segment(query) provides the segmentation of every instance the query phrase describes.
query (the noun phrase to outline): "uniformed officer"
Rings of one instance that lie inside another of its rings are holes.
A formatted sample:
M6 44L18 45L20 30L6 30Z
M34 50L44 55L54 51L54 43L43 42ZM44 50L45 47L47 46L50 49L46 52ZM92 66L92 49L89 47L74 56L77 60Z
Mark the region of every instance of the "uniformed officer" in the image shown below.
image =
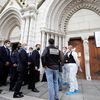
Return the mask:
M60 54L59 48L58 50L54 45L54 39L51 39L50 37L49 42L49 46L45 48L42 54L42 58L41 56L42 60L42 64L45 69L46 73L47 80L48 84L48 89L49 95L48 100L59 100L59 88L58 83L59 65L60 61L63 62L61 59Z

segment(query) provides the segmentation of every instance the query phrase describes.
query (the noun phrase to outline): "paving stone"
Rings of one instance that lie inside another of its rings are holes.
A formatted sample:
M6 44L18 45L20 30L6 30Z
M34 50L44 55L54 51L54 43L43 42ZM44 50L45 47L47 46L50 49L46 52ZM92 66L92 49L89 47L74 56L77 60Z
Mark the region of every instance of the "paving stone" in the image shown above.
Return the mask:
M59 92L59 96L60 100L100 100L100 81L95 80L91 81L83 80L78 80L80 91L81 89L81 92L73 95L66 95L65 92L68 91L69 87L68 89L68 86L63 86L63 91L61 91ZM23 98L19 99L13 99L13 92L9 92L8 89L9 91L9 85L1 87L0 88L1 89L4 91L0 94L0 100L47 100L48 98L48 91L47 82L39 82L36 84L36 88L40 91L39 93L35 93L30 90L27 89L27 86L23 86L21 90L24 94L25 96Z

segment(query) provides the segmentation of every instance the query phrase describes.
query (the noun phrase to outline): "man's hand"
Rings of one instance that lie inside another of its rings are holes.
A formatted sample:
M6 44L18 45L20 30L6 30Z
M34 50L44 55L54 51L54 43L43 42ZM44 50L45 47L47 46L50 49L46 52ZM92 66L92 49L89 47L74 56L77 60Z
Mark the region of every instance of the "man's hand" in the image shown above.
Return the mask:
M47 68L47 66L43 66L43 68Z
M28 65L32 64L30 63L32 62L28 62Z
M18 64L13 64L13 67L16 67L17 65Z
M8 60L5 64L7 67L9 64Z
M68 60L65 61L68 62Z
M38 68L39 67L35 66L35 70L38 70Z

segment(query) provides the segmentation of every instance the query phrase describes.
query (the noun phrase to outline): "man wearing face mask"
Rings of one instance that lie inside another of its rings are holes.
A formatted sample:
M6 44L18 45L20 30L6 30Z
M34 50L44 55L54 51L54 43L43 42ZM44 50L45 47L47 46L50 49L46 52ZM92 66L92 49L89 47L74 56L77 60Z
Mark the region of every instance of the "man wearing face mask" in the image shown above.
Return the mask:
M10 41L9 40L5 40L4 43L4 45L0 47L0 74L1 72L0 79L0 85L6 85L8 75L10 66L11 65L10 52L9 48L10 46Z
M32 59L32 66L31 66L31 71L33 71L33 75L32 76L34 77L32 78L33 80L30 88L31 88L33 92L40 92L35 88L35 83L39 81L40 74L38 70L40 66L40 54L39 54L39 50L40 50L40 44L36 44L36 49L35 50L34 49L31 56L31 59ZM31 73L32 73L32 72Z
M22 83L24 80L25 75L28 65L28 56L25 50L25 48L26 44L22 43L24 44L19 43L18 46L18 59L17 57L18 62L17 71L18 75L16 84L15 85L14 93L13 97L16 98L20 98L24 96L22 93L23 92L20 92L22 84Z

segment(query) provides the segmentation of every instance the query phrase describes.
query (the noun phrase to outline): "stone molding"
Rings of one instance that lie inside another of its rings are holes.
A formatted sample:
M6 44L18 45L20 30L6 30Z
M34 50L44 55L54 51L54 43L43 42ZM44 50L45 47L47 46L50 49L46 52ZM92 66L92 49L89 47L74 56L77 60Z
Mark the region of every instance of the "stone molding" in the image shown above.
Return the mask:
M97 5L100 4L100 0L74 0L68 4L62 13L62 16L59 22L59 26L58 26L60 30L60 31L64 32L62 31L67 32L67 26L69 21L73 14L77 12L78 10L83 9L88 9L93 11L99 15L100 15L100 7Z

